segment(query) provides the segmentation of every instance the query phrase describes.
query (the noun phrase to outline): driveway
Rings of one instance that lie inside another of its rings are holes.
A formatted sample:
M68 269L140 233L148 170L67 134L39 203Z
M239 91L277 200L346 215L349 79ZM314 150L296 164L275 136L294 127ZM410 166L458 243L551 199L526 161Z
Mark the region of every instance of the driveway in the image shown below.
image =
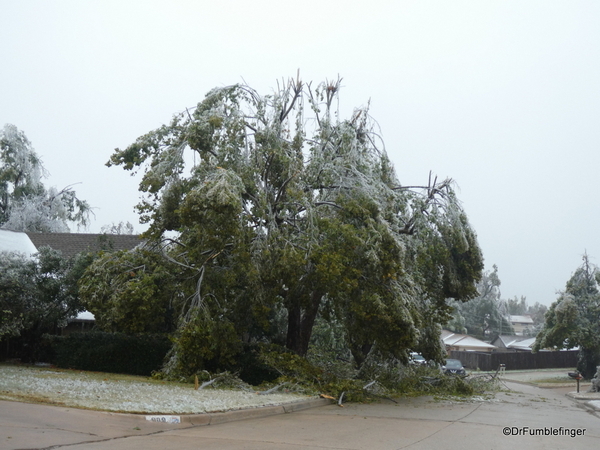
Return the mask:
M585 407L583 403L565 396L573 387L546 389L520 383L504 381L506 390L497 394L494 399L476 399L468 402L440 401L427 397L401 400L397 403L386 401L365 405L349 404L342 407L332 404L294 412L204 426L185 423L174 425L149 422L142 416L112 414L65 408L0 401L0 449L59 449L78 450L107 449L114 450L137 449L151 450L178 449L321 449L457 449L464 450L469 448L506 449L525 448L529 449L600 448L600 414Z

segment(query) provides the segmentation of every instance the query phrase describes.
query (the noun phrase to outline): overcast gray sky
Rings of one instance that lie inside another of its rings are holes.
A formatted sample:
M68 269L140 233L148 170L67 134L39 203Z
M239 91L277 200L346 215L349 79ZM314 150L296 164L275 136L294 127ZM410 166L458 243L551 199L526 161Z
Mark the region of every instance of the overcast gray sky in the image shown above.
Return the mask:
M133 207L138 201L137 181L121 169L103 166L115 148L127 146L139 136L169 121L172 115L198 103L211 88L245 81L263 94L270 93L280 79L295 76L299 68L303 81L343 78L340 107L344 116L371 100L371 115L379 122L387 150L404 185L425 184L430 170L440 178L453 178L484 253L487 270L498 265L503 299L525 295L529 303L551 304L587 251L593 263L600 264L598 175L600 167L600 1L380 1L274 0L164 1L0 0L0 126L10 122L26 133L51 174L45 184L61 188L72 183L79 196L96 207L96 218L88 231L97 233L103 225L129 220L141 232Z

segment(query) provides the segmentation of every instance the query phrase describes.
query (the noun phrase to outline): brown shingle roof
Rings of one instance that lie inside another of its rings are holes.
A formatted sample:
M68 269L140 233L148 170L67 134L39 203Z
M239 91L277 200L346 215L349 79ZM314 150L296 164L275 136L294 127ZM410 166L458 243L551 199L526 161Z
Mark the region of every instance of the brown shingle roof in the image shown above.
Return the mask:
M109 251L128 250L134 248L142 242L139 235L90 234L80 233L32 233L28 232L27 234L32 242L38 249L45 246L61 251L63 256L67 257L71 257L83 251L92 251L105 250Z

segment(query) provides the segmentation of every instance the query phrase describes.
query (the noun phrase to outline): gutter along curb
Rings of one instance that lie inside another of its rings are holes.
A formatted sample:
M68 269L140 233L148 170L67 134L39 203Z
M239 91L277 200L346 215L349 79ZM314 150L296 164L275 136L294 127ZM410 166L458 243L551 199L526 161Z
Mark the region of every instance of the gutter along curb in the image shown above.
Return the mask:
M162 423L169 425L188 424L194 426L198 426L213 425L237 421L249 419L253 419L294 412L316 407L329 405L332 404L331 400L319 398L272 406L268 406L235 410L223 412L215 412L198 414L168 415L144 415L146 420L158 423Z

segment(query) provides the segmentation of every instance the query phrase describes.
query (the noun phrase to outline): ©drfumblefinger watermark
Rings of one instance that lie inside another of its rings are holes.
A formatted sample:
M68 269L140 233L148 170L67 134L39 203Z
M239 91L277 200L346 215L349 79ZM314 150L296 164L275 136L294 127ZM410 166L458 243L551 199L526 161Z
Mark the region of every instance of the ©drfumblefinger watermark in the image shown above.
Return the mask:
M572 438L585 435L586 429L584 428L547 427L539 428L530 428L526 426L524 427L503 427L503 434L507 436L523 436L527 435L532 436L568 436Z

